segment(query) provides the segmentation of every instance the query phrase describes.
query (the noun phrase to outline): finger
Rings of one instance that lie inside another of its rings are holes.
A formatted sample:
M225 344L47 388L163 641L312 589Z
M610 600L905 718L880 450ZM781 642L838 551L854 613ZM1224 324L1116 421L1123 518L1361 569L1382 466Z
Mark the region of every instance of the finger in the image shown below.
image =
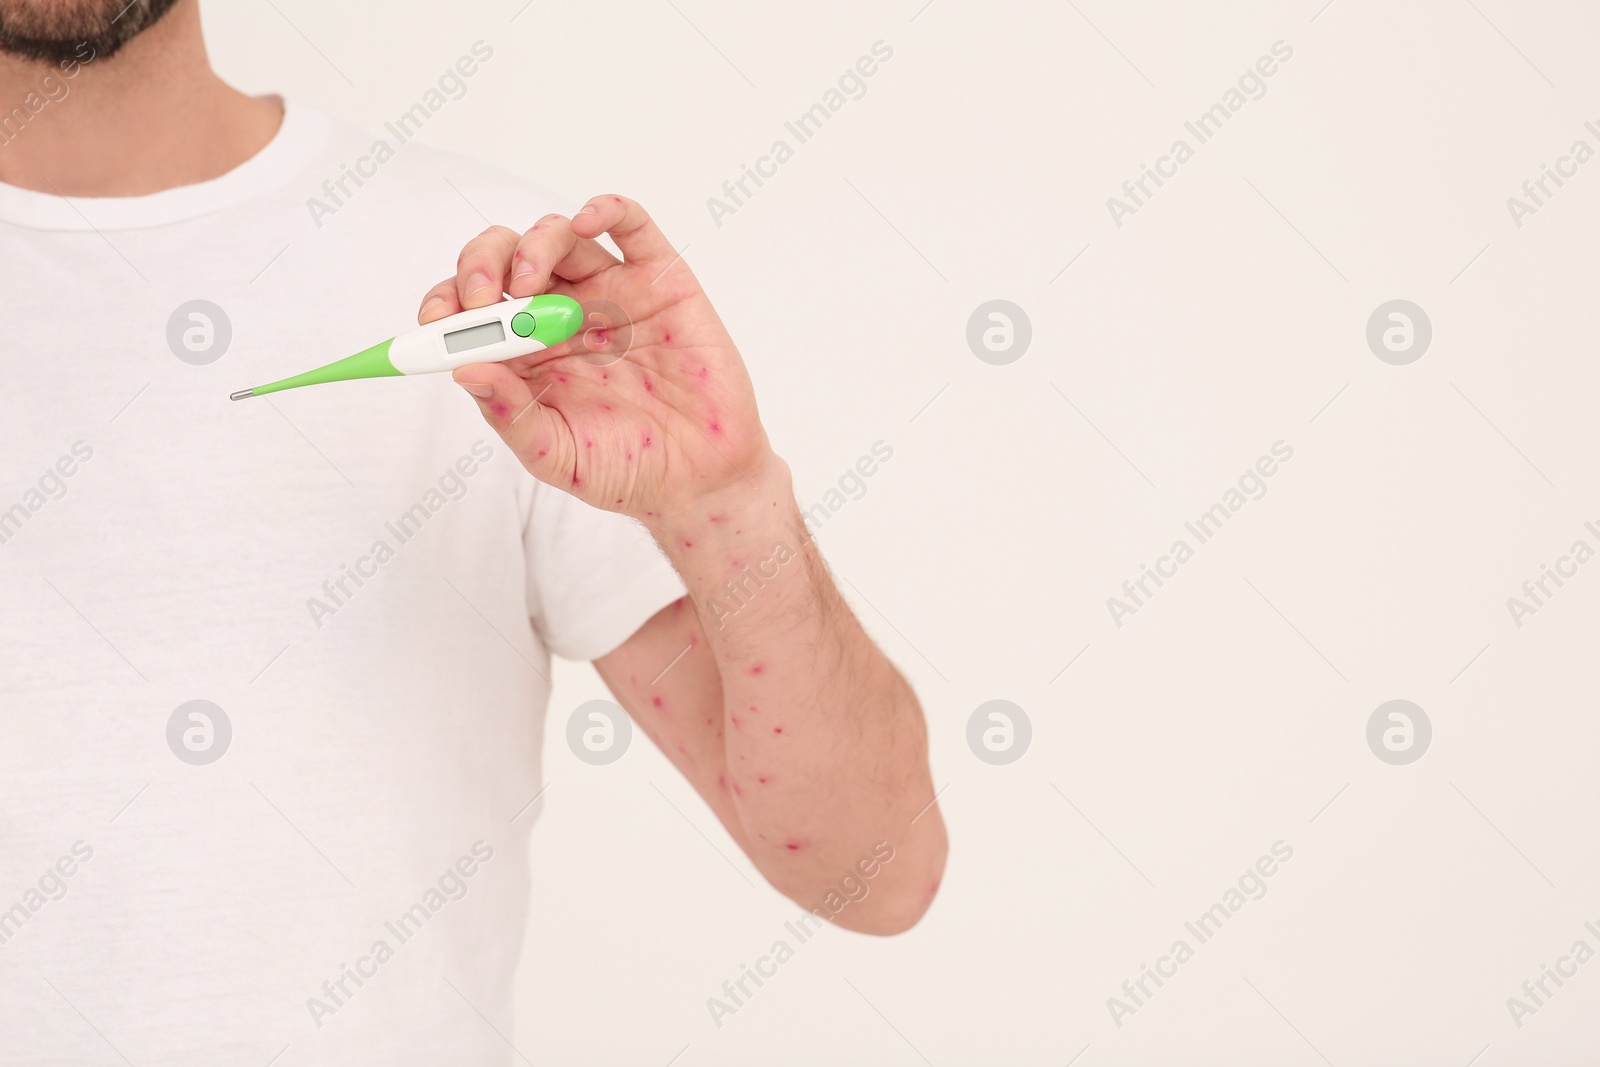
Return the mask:
M618 262L594 240L581 239L572 231L569 218L558 214L550 214L538 221L519 241L514 256L508 292L514 296L531 296L547 291L554 276L580 280Z
M608 232L629 263L666 263L677 258L678 253L640 204L624 197L609 194L591 199L572 219L573 230L581 236L593 238Z
M457 293L457 280L451 277L435 285L424 295L418 314L418 324L422 325L456 313L462 310Z
M548 399L549 390L560 387L554 381L531 383L500 362L462 366L453 372L453 377L476 401L485 420L537 478L564 489L578 487L572 432L556 409L539 401Z
M464 309L476 308L499 302L504 299L506 281L513 253L521 236L507 227L493 225L464 246L458 258L456 279L459 304Z

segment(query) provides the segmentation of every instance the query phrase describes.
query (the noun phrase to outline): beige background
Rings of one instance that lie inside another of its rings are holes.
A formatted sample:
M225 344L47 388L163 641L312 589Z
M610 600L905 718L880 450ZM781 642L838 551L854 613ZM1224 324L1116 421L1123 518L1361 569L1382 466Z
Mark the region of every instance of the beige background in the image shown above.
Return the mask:
M820 535L849 598L924 696L953 854L941 897L915 932L886 942L826 929L719 1030L705 1001L784 933L796 909L764 886L688 788L642 739L618 764L592 768L564 747L570 709L603 691L587 666L558 674L516 1047L534 1063L1443 1064L1573 1063L1600 1044L1600 962L1589 963L1518 1029L1505 1002L1600 920L1595 719L1600 562L1591 562L1519 629L1505 601L1600 519L1593 413L1600 391L1592 336L1600 160L1589 163L1518 229L1505 202L1600 119L1599 12L1581 3L1429 2L1154 4L922 1L767 6L721 0L330 2L206 3L208 34L221 72L252 92L275 90L372 127L403 111L477 38L496 56L425 130L427 142L476 154L574 196L624 190L648 205L703 278L751 364L771 430L810 504L879 439L895 454ZM1281 439L1294 457L1139 613L1115 627L1105 603ZM737 213L717 227L705 203L881 39L894 58ZM1138 1013L1115 1025L1106 1004L1279 839L1294 856ZM1279 41L1294 55L1136 214L1114 225L1107 203ZM1433 345L1408 367L1381 363L1363 337L1372 310L1396 297L1415 301L1433 322ZM1430 750L1408 767L1380 762L1364 740L1371 711L1394 697L1417 702L1434 725ZM1032 347L1006 367L979 361L964 341L968 315L993 297L1016 302L1032 320ZM1032 720L1032 747L1009 766L982 763L966 745L967 717L988 699L1014 700Z

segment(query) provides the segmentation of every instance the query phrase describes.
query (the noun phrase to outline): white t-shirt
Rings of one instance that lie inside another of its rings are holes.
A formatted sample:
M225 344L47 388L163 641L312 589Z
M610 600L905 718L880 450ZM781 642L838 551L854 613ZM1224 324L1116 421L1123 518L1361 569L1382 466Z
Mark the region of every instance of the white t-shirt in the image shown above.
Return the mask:
M480 1065L510 1063L511 983L527 915L526 839L534 814L550 654L589 660L614 649L683 589L643 527L532 480L447 374L340 383L230 403L228 393L338 359L412 326L422 293L453 271L460 247L492 221L521 230L568 203L467 160L407 142L374 162L375 138L290 103L281 131L261 153L217 180L133 199L64 199L0 185L0 987L0 1064L262 1064Z

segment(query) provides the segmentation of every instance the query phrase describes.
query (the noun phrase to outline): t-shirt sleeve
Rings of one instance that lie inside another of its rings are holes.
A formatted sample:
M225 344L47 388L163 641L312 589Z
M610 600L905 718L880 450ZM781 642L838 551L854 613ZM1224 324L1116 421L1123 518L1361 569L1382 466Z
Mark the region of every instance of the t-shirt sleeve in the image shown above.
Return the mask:
M528 599L535 628L551 652L571 660L593 660L617 649L655 613L685 594L684 584L646 529L634 519L593 507L560 490L536 481L523 538L527 562Z

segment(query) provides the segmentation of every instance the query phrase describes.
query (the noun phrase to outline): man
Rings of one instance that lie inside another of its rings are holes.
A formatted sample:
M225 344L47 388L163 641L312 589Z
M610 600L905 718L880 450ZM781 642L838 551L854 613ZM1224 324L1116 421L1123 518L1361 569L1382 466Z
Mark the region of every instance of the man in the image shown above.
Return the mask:
M788 898L851 929L887 935L916 923L936 892L946 854L917 699L842 602L803 526L786 467L767 442L741 357L688 267L638 203L605 194L566 216L549 195L409 140L431 109L413 108L382 144L291 102L240 95L209 70L194 0L0 0L0 260L5 328L0 418L0 1062L268 1063L481 1064L510 1062L502 1038L527 901L526 847L551 653L593 661L620 704L694 786L757 868ZM422 291L419 322L547 290L620 311L549 353L435 376L343 383L229 405L228 392L326 362L390 335ZM439 82L448 90L494 58L480 41ZM872 888L843 908L821 905L847 876Z

